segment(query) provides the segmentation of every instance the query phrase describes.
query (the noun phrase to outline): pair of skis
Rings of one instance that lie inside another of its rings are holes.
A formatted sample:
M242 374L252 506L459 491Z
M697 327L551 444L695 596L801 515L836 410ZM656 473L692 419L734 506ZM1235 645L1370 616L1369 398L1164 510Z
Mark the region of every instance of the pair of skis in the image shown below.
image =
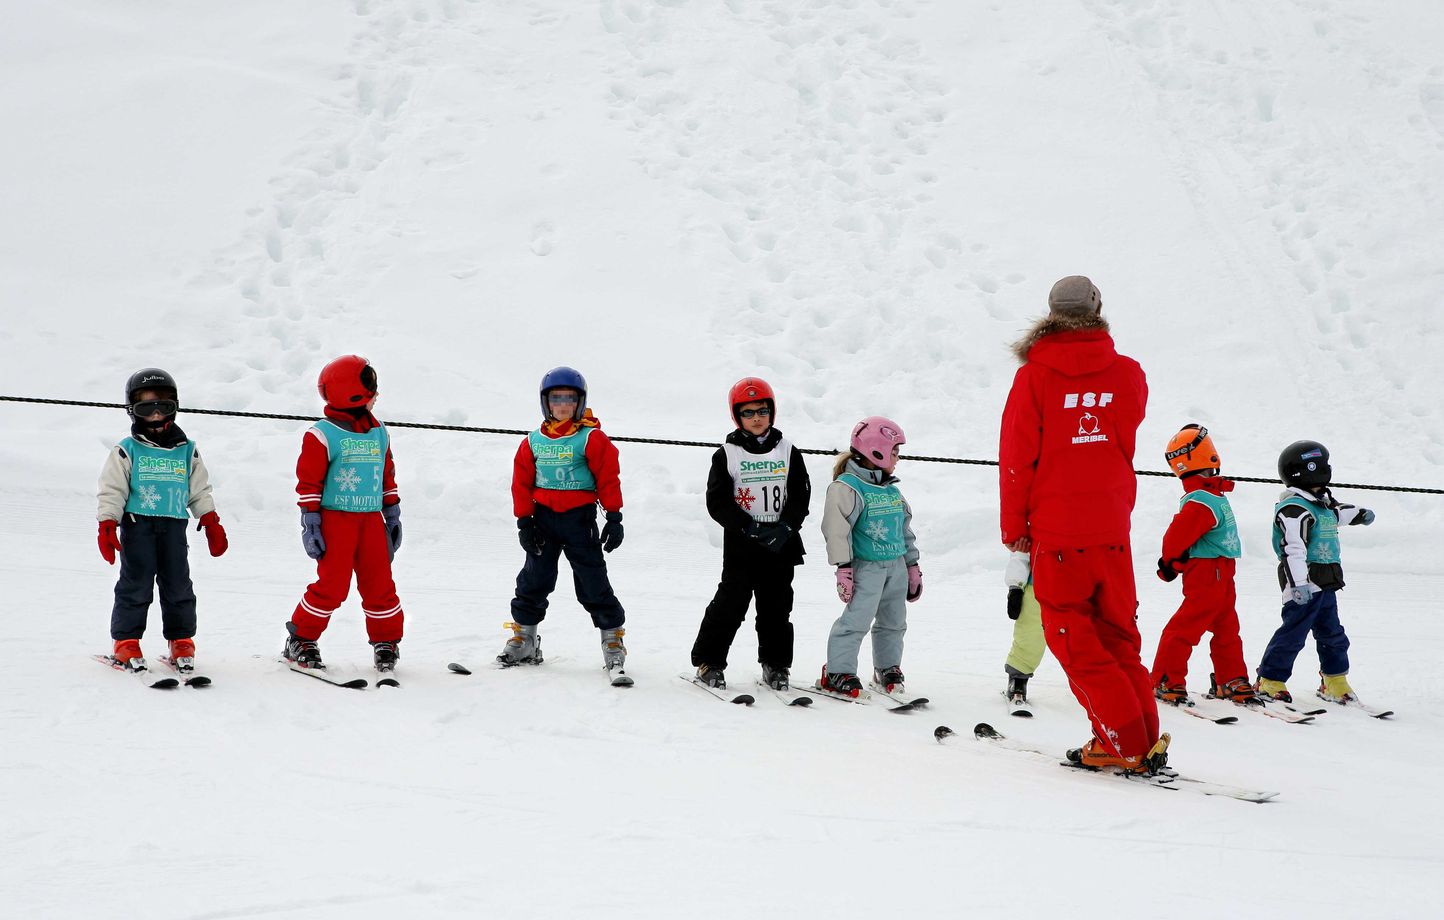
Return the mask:
M604 669L609 684L614 687L625 688L634 686L635 682L626 672L624 666L619 666ZM468 676L473 673L471 669L457 662L452 662L447 665L448 671L455 674ZM528 664L537 665L542 663L538 660L511 664L498 665L503 669Z
M181 667L168 656L161 656L159 660L178 677L160 676L146 667L134 668L110 655L93 655L93 659L121 672L133 675L150 688L166 690L179 688L182 684L198 689L209 686L212 682L209 677L196 673L193 667Z
M744 692L734 692L727 689L710 686L692 675L684 673L677 675L679 679L690 683L718 700L736 705L751 706L757 701L752 694ZM758 679L755 686L771 695L787 706L806 707L813 703L811 697L800 695L796 692L799 688L791 688L787 690L779 690Z
M974 737L993 746L1042 761L1053 762L1070 769L1119 782L1145 786L1166 791L1189 791L1204 795L1226 797L1254 803L1269 802L1277 796L1278 792L1255 790L1204 781L1184 776L1167 767L1154 774L1133 774L1109 769L1090 767L1064 760L1042 749L1008 738L986 723L979 723L974 728ZM938 726L934 731L934 738L941 744L957 736L948 726Z

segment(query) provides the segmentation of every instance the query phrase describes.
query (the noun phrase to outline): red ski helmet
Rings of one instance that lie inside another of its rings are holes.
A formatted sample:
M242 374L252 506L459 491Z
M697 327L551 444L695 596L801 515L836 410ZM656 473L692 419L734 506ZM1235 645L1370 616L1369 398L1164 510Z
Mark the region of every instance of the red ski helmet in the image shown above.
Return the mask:
M363 407L378 393L378 381L376 372L367 359L357 355L346 355L333 360L322 369L318 379L318 390L326 405L332 408L345 410Z
M741 422L737 407L748 402L765 402L771 411L771 421L775 426L777 409L774 391L767 382L757 377L747 377L738 381L730 388L728 396L729 413L734 423L740 427Z

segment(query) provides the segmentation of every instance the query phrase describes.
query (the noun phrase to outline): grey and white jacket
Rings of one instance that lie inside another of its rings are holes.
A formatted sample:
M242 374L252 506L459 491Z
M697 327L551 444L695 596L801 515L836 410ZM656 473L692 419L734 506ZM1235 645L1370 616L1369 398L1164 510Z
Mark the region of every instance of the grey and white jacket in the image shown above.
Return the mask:
M132 461L120 444L110 450L101 472L98 487L97 521L121 521L130 492ZM189 479L188 511L196 520L215 509L208 470L197 448L193 453ZM132 437L150 444L155 443L132 432Z
M834 566L851 563L853 558L852 543L852 530L861 511L858 493L845 483L835 480L826 489L822 524L828 563ZM897 478L877 469L868 469L849 458L844 470L867 482L880 485L898 482ZM911 523L912 515L910 504L904 499L905 515L904 519L905 563L910 566L917 563L920 557Z

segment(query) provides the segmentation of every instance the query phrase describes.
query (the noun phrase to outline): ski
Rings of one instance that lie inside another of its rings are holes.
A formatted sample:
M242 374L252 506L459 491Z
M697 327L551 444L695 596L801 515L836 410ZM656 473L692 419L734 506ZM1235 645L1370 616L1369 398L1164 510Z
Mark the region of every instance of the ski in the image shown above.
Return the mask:
M819 697L853 705L870 706L875 696L864 690L859 697L847 697L836 694L823 689L818 685L811 686L797 686L793 689ZM880 703L888 712L899 713L912 712L920 704L915 702L898 703L891 698L882 695L886 702Z
M750 706L755 702L755 698L749 694L744 693L734 694L724 689L720 689L709 686L688 674L678 674L679 679L695 686L718 700L735 704Z
M1018 694L1010 694L1004 691L1008 714L1015 717L1030 718L1034 715L1032 707L1024 695Z
M366 689L369 685L368 680L361 678L343 680L331 676L322 670L303 667L291 661L282 659L290 671L308 676L335 686L350 689Z
M461 675L471 675L472 671L468 668L456 662L448 663L447 668L449 672Z
M386 676L382 676L377 679L375 686L379 688L384 687L400 688L401 685L398 679L393 676L393 672L382 672Z
M624 666L619 666L612 668L604 668L604 671L607 676L611 686L624 688L634 686L634 680L626 674Z
M148 687L155 689L174 689L180 686L180 681L171 677L157 677L146 668L132 669L125 663L109 655L92 655L93 659L105 664L113 669L135 676Z
M168 668L180 675L185 685L194 688L201 688L212 685L211 678L196 673L194 667L181 667L168 655L163 655L158 659Z
M1232 724L1238 721L1237 716L1229 715L1221 716L1211 715L1197 708L1192 700L1177 703L1159 700L1160 708L1166 706L1191 716L1218 724Z
M1394 715L1394 710L1383 709L1362 703L1355 699L1350 699L1342 703L1330 700L1323 701L1340 709L1352 710L1357 711L1377 719L1384 719Z
M813 701L810 696L796 694L791 687L786 691L777 689L759 679L755 684L760 688L767 691L787 706L806 707L811 706Z
M1060 760L1054 755L1042 750L1008 738L986 723L979 723L974 729L974 736L994 746L1060 765L1076 771L1107 778L1115 781L1170 791L1191 791L1205 795L1227 797L1260 804L1271 800L1279 794L1271 791L1258 791L1184 777L1168 767L1155 774L1131 774L1084 766ZM946 726L938 726L933 733L939 744L956 734Z
M1201 696L1189 693L1190 706L1195 702L1206 705L1210 703L1233 707L1237 710L1256 713L1263 716L1294 724L1306 724L1313 721L1315 715L1291 710L1286 707L1278 708L1267 702L1242 703L1211 696Z
M918 696L913 696L903 691L888 692L883 685L874 680L869 682L869 686L874 696L914 708L925 708L929 702L929 698Z
M1267 701L1265 705L1275 705L1282 706L1283 709L1300 715L1312 716L1316 716L1324 714L1328 711L1326 707L1320 706L1310 709L1291 703L1276 703L1273 701Z

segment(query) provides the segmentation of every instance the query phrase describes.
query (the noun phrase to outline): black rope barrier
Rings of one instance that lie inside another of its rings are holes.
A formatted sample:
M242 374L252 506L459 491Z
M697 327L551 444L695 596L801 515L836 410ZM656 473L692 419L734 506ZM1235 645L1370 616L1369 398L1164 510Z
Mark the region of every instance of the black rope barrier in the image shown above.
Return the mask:
M382 420L390 428L524 436L528 434L528 430ZM245 418L313 422L319 416L204 409L185 407L183 411L190 414ZM0 395L0 401L23 403L111 409L126 409L125 404ZM608 434L609 439L615 442L716 449L718 442L620 436ZM1404 493L1444 495L1444 489L1347 483L1333 483L1330 488L1353 489ZM997 467L998 461L990 460L913 455L902 455L901 459L916 462L987 466ZM1278 479L1271 477L1227 476L1231 481L1279 485ZM802 454L834 456L837 450L798 448ZM1135 475L1171 478L1173 473L1151 470L1135 470Z

